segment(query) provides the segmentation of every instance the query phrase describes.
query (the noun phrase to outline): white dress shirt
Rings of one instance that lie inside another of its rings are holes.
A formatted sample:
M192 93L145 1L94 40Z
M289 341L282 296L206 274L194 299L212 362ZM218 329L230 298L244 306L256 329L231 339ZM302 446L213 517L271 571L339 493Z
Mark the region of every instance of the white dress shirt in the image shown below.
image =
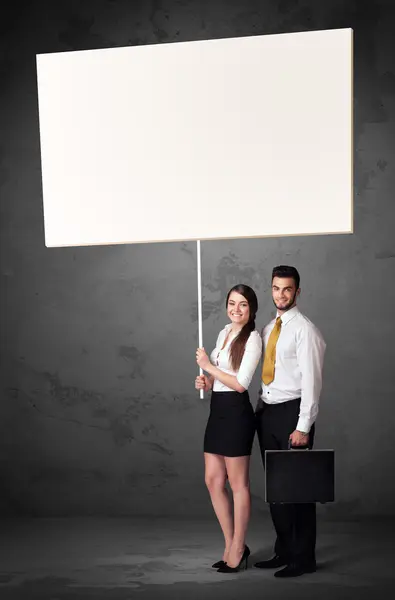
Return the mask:
M244 354L238 372L233 371L230 364L230 344L236 336L230 333L224 348L222 348L226 337L232 326L231 322L219 333L215 347L210 356L210 360L213 365L230 375L236 376L238 382L247 390L250 384L255 371L260 361L262 354L262 338L257 330L252 331L246 343ZM213 391L236 391L226 386L218 380L214 378Z
M320 332L312 322L300 312L297 305L281 316L281 330L276 346L276 356L274 380L268 386L261 382L261 399L268 404L280 403L301 397L299 417L296 429L303 432L308 433L317 417L319 401L322 385L322 370L326 344ZM262 331L262 337L265 348L276 319L273 319Z

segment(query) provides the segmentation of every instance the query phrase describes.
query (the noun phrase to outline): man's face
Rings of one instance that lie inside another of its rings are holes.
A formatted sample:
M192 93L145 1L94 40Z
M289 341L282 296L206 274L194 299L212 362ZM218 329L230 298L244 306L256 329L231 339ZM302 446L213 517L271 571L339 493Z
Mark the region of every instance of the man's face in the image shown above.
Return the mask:
M297 290L295 282L292 277L274 277L272 283L272 295L273 301L278 311L283 312L287 311L295 305L297 296L299 295L300 289Z

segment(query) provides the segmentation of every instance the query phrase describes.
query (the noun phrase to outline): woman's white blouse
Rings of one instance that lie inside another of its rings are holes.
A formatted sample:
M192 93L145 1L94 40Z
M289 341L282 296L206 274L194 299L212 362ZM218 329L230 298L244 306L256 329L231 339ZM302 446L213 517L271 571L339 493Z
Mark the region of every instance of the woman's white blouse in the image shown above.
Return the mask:
M257 366L260 361L262 354L262 338L257 330L252 331L246 343L245 350L238 372L233 371L230 364L230 357L229 353L231 343L236 336L230 335L224 348L222 349L225 339L233 324L228 324L219 334L217 340L216 345L210 356L211 363L226 373L236 377L241 386L247 390L250 384ZM214 378L213 391L235 391Z

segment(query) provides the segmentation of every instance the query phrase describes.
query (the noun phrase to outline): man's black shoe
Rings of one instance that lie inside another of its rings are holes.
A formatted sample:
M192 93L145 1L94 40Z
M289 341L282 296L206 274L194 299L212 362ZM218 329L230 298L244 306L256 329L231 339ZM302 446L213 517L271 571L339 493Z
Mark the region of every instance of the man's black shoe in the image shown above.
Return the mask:
M254 566L257 568L264 569L279 568L287 564L287 561L281 557L277 555L275 555L275 556L268 560L255 563Z
M316 564L314 563L309 564L305 565L300 565L293 563L291 563L283 569L274 573L274 576L278 578L284 578L295 577L300 576L306 573L312 573L316 571Z

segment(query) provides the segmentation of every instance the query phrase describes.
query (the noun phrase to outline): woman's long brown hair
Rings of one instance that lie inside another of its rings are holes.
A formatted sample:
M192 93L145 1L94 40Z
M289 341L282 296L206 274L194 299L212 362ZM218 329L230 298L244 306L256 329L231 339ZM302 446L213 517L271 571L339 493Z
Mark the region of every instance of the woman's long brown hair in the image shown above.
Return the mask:
M228 303L231 292L236 292L243 296L248 302L250 314L248 322L243 327L237 336L232 342L230 348L230 360L233 371L238 371L245 351L246 343L251 333L255 328L255 319L258 308L258 302L256 294L252 288L243 284L238 284L229 290L226 300L226 307L228 307Z

